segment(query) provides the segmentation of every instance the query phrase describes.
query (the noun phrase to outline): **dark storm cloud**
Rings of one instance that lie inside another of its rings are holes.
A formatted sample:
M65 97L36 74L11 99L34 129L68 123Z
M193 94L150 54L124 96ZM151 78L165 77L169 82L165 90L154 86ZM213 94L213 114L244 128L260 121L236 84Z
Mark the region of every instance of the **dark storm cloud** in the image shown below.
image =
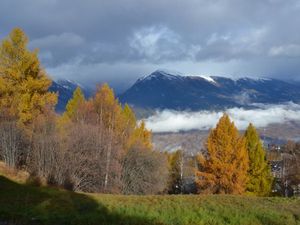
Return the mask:
M0 37L6 36L13 27L18 26L22 27L30 37L30 48L40 48L40 57L49 72L55 77L63 77L87 83L109 81L118 88L122 89L139 76L144 75L158 68L176 69L184 73L197 74L206 73L214 75L249 76L259 76L282 77L286 79L297 79L300 72L300 33L298 29L300 22L300 4L298 0L189 0L185 1L177 0L106 0L18 0L2 0L0 4L1 26Z

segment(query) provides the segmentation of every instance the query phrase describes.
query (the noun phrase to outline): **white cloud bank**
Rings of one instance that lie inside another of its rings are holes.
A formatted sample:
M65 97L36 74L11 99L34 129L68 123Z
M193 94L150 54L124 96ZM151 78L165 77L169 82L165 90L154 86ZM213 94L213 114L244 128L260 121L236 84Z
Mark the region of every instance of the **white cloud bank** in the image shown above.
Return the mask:
M215 126L219 119L223 114L223 112L211 111L204 111L194 112L180 111L165 110L157 112L154 116L150 117L145 120L147 128L152 130L154 132L172 132L185 131L194 129L205 130L209 129ZM225 110L225 111L230 117L234 122L236 126L240 129L245 129L251 121L256 127L264 127L270 124L275 123L283 123L287 121L295 120L300 121L300 105L292 103L286 103L288 104L276 105L270 105L256 104L256 109L233 108Z

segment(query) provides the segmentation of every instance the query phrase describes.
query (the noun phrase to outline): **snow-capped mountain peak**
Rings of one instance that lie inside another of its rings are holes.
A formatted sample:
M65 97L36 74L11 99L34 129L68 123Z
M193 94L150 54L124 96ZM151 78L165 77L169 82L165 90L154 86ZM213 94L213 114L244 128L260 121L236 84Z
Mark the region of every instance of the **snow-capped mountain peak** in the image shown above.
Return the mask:
M67 89L71 89L70 90L74 87L77 87L84 88L83 85L75 81L68 79L58 79L54 81L56 82L56 83L62 86Z
M162 79L160 78L167 80L172 80L181 79L183 75L179 73L163 70L157 70L148 75L143 77L137 80L137 83L145 81L148 81L154 79Z
M147 75L138 79L137 82L137 83L143 81L148 81L154 79L159 79L161 78L165 80L173 80L184 79L185 77L194 78L201 78L211 83L215 84L217 83L213 78L212 76L206 75L199 75L191 76L185 75L179 72L167 70L160 70L160 69L153 72L149 75Z

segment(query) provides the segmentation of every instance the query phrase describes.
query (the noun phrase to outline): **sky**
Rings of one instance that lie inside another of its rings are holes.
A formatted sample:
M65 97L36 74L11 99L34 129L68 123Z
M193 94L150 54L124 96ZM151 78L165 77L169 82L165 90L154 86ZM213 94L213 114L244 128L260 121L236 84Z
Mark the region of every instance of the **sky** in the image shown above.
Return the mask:
M93 87L96 83L107 82L118 92L122 92L132 84L138 78L159 69L175 70L188 75L206 75L240 77L246 76L253 77L267 77L291 80L300 80L300 0L164 0L11 0L0 0L0 39L5 38L14 27L22 27L30 39L30 49L40 48L39 56L49 75L56 79L70 79Z

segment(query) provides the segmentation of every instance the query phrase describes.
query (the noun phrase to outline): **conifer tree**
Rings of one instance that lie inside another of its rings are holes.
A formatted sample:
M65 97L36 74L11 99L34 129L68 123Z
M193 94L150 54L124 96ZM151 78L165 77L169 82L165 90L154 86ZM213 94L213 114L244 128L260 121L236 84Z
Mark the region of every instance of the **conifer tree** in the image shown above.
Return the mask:
M127 104L126 103L123 109L123 113L126 121L126 126L131 129L135 127L136 125L136 118L134 113L130 106Z
M66 116L70 119L75 122L78 122L80 119L80 108L85 106L82 105L85 103L85 98L83 93L79 86L77 87L73 93L73 95L72 99L69 100L66 106L66 110L64 114L64 116Z
M0 46L0 110L8 115L17 119L20 125L29 125L36 117L47 109L53 109L57 101L57 95L53 93L48 92L51 82L43 68L41 66L38 57L38 51L36 50L32 51L28 50L28 39L24 32L19 28L14 28L7 38L3 40Z
M125 127L127 135L126 136L127 139L125 148L127 150L131 148L136 145L139 145L141 149L148 149L148 150L152 149L152 143L151 137L152 139L152 133L148 130L146 128L145 122L143 121L142 120L139 124L136 120L135 114L128 104L125 104L123 111L123 113L125 121Z
M233 122L231 122L228 115L224 114L220 119L215 129L212 129L207 140L207 153L204 155L199 155L197 159L199 164L199 169L196 173L196 182L200 190L207 193L226 194L241 194L245 191L247 179L248 163L248 157L244 138L239 133Z
M125 148L127 152L135 143L135 138L133 134L136 129L137 123L135 115L133 111L128 104L125 104L125 105L122 112L124 119L125 130L124 134L125 144L124 148Z
M272 178L270 168L266 159L265 151L259 137L259 135L254 126L250 123L244 135L246 142L247 149L249 158L249 166L248 175L249 179L247 183L247 189L246 187L247 192L251 193L255 195L264 196L269 194L271 189L272 182Z
M137 124L136 128L133 133L133 136L135 140L135 144L141 145L146 149L152 149L152 132L146 129L146 126L144 121L141 121L140 124Z

